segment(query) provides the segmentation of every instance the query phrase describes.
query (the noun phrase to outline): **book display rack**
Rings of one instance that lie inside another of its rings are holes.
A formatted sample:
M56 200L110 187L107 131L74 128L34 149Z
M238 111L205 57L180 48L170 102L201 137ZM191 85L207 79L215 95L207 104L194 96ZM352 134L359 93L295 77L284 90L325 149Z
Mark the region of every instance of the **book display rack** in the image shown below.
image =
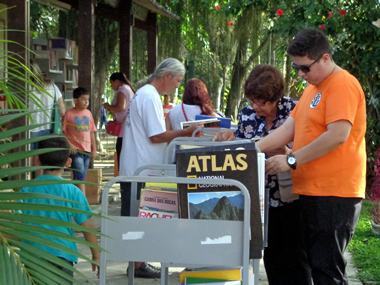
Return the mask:
M168 266L229 266L242 268L242 284L248 285L249 256L250 200L247 188L240 182L230 179L224 179L223 181L213 180L207 183L216 185L220 184L234 186L240 189L244 197L244 221L180 219L145 219L134 217L108 216L108 192L114 183L123 182L144 182L188 184L203 184L205 179L196 179L173 177L159 177L135 176L133 177L116 177L112 179L105 185L102 195L101 244L102 250L100 264L100 285L106 284L106 273L107 261L149 261L162 262L160 285L167 284ZM134 267L128 266L128 284L133 285Z
M75 41L69 40L70 39L55 37L57 38L40 38L32 40L32 49L34 52L34 59L44 73L46 73L54 82L59 88L64 96L64 99L70 99L72 96L72 90L78 86L78 48Z
M176 218L166 219L148 219L138 218L139 205L137 183L175 183L179 185L200 185L205 184L205 178L194 178L176 177L177 171L175 164L163 164L164 165L147 165L138 169L133 177L116 177L110 180L103 189L102 196L101 246L103 250L101 254L100 271L100 284L106 284L106 269L108 261L122 262L128 261L130 265L135 261L161 262L161 274L160 285L167 285L168 267L196 267L203 266L241 268L242 276L242 284L248 285L251 230L251 202L250 193L245 185L236 180L219 178L207 180L208 186L217 187L221 185L235 188L243 194L243 218L238 220L183 219ZM131 217L108 216L108 192L114 183L131 181ZM224 142L214 142L207 138L194 138L177 138L167 147L166 158L169 163L173 161L174 154L177 150L196 147L225 146L252 142L247 140ZM253 262L254 278L253 284L258 284L258 277L259 259L255 258ZM133 285L134 267L128 266L128 284ZM263 173L258 173L258 187L264 189L264 182ZM263 222L264 227L259 229L259 233L264 231L263 246L266 242L265 227L266 222ZM258 165L264 166L262 156L257 155ZM255 209L260 213L266 213L259 209ZM263 201L258 207L263 207Z

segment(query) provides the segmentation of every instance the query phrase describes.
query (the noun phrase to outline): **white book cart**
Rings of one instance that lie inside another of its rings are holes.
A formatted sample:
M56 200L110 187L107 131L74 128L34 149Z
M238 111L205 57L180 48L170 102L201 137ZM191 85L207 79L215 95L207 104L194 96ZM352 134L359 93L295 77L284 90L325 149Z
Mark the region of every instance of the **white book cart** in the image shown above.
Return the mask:
M102 196L101 241L101 251L99 284L106 285L106 270L108 261L126 262L139 261L153 261L162 263L160 285L166 285L168 278L168 266L226 266L242 268L242 284L248 285L249 273L249 246L250 224L250 197L247 188L240 182L230 179L224 179L207 181L208 184L236 186L241 191L244 197L244 221L205 220L191 219L147 219L135 217L108 216L108 192L114 183L123 182L131 182L135 184L139 182L171 183L184 184L204 184L206 180L197 178L161 177L136 176L130 177L118 176L108 181L103 190ZM129 265L128 274L128 285L134 285L134 267Z
M102 195L102 209L103 217L101 223L101 246L103 250L101 254L100 284L106 284L106 271L107 261L128 262L133 265L133 261L153 261L161 263L161 285L167 285L168 267L184 266L189 267L209 266L234 267L242 267L243 284L248 284L250 226L250 201L249 192L243 184L235 180L227 179L214 179L206 184L219 184L235 186L241 190L244 196L244 221L238 221L171 219L145 219L136 217L138 212L137 182L165 182L189 184L204 184L204 179L184 178L175 177L177 167L173 164L163 164L161 165L146 165L137 170L134 177L117 177L112 179L105 185ZM114 183L131 181L131 217L108 216L108 192ZM250 142L250 140L240 140L225 142L215 142L209 137L188 137L174 139L168 146L165 156L168 163L173 162L175 150L181 145L210 146L225 146ZM254 259L253 263L254 275L254 285L258 284L259 259ZM134 279L134 266L129 266L128 271L128 284L133 285ZM263 185L264 181L259 176L259 184ZM149 176L146 175L148 170Z

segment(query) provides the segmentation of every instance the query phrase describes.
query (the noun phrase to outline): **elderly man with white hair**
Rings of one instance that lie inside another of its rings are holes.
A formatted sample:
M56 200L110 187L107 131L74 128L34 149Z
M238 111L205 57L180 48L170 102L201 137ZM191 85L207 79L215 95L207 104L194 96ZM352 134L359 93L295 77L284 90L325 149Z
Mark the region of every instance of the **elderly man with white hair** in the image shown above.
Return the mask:
M160 164L164 163L164 156L167 143L173 139L180 136L191 136L196 126L188 128L184 130L166 130L163 109L160 95L169 94L173 92L179 86L185 75L185 67L181 62L173 58L167 58L160 63L149 77L147 83L138 89L133 99L128 106L130 106L124 126L124 132L122 149L120 157L120 175L125 176L132 176L138 168L144 165L151 164ZM150 278L160 278L160 271L151 265L145 263L135 262L135 277ZM121 183L121 216L130 216L130 201L131 183Z

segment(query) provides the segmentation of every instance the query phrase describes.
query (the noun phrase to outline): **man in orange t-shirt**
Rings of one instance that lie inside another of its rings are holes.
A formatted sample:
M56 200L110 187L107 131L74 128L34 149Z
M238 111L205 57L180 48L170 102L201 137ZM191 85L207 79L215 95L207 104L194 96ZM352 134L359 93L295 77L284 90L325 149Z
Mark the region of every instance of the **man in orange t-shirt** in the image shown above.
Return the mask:
M302 226L304 245L308 258L314 285L348 284L345 272L345 261L343 254L353 234L360 212L362 199L365 193L366 171L366 152L365 148L366 112L365 96L359 82L355 77L334 63L327 38L321 31L314 29L304 29L298 33L288 47L288 53L293 61L292 65L301 77L309 83L296 107L283 125L257 143L257 147L265 153L294 141L292 154L271 156L266 162L266 171L270 174L292 170L294 192L299 194L302 214Z

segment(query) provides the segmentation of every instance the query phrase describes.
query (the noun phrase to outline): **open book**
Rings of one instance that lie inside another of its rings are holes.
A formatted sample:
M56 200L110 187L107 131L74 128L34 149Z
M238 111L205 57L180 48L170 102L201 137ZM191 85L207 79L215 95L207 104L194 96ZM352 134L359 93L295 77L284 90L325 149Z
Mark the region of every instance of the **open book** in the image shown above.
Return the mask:
M220 119L219 121L217 117L213 118L199 120L189 121L179 123L181 124L181 129L184 129L193 125L197 125L205 127L219 127L220 125Z

